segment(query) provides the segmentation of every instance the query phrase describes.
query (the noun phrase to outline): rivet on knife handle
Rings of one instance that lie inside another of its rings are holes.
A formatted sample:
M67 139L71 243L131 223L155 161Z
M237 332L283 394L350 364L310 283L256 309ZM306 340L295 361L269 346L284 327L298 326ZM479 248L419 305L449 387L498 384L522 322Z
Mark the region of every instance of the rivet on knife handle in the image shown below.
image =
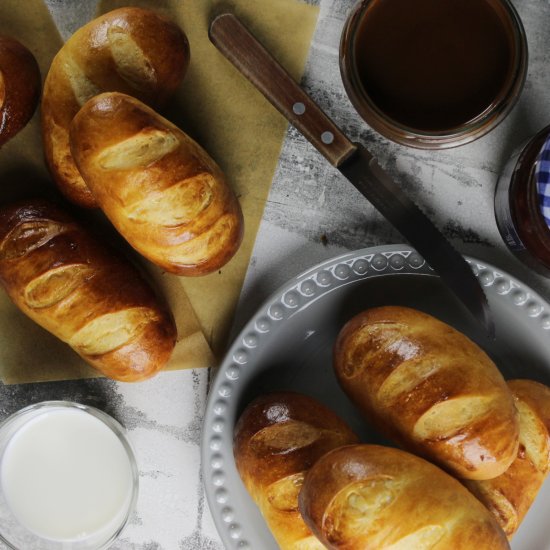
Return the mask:
M228 13L217 16L211 24L209 34L211 40L224 56L236 66L243 75L263 93L266 97L323 155L334 166L338 166L356 150L355 146L292 78L285 70L234 15Z

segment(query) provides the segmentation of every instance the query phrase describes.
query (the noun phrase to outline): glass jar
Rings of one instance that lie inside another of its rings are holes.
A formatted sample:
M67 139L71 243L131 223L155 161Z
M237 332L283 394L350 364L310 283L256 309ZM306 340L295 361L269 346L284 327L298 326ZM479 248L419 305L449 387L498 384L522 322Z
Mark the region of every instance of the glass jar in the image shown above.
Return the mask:
M340 70L347 94L361 117L376 131L397 143L423 149L443 149L471 142L487 133L503 120L515 104L524 85L528 61L527 41L522 23L510 0L470 0L458 3L450 0L361 0L354 7L344 27L340 45ZM495 41L501 45L499 58L495 52Z
M46 401L25 408L13 414L0 424L0 541L13 550L103 550L110 547L128 522L134 510L138 493L138 471L133 451L124 429L114 418L95 408L67 401Z
M508 248L525 264L539 273L550 277L550 230L542 214L535 175L535 164L544 143L550 136L550 126L547 126L516 151L508 161L498 181L495 196L495 213L498 229Z

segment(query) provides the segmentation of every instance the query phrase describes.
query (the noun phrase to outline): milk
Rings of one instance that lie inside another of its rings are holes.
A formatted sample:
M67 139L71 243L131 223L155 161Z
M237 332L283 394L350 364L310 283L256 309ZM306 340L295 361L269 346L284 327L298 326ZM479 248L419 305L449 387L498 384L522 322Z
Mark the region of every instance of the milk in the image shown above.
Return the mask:
M89 548L99 547L110 539L126 521L134 494L134 473L129 452L115 432L95 416L77 407L53 407L37 414L21 426L11 437L5 448L0 467L0 480L3 496L8 507L19 522L30 531L39 537L53 541L72 542L90 541Z

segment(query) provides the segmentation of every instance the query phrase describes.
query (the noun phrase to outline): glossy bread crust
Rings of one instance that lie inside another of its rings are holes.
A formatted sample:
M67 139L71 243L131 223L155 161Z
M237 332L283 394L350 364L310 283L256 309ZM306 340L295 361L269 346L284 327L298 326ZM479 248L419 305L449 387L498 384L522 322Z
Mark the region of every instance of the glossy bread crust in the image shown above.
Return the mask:
M322 550L323 546L313 537L304 523L298 510L298 495L306 471L325 453L339 446L358 442L357 438L345 423L330 410L312 398L294 392L280 392L261 396L248 405L238 420L234 436L234 454L237 468L246 488L260 509L273 535L282 549Z
M83 228L57 206L41 200L0 207L0 282L14 303L30 318L70 346L86 361L106 376L117 380L130 382L146 379L160 370L169 359L176 341L176 327L172 316L166 305L159 299L134 266L120 255L101 245Z
M182 30L174 23L150 10L133 7L115 9L95 19L75 32L54 58L45 81L42 103L42 125L45 154L49 169L61 192L74 203L84 207L96 207L96 202L80 175L71 155L68 134L71 121L82 105L93 96L106 91L118 91L130 94L155 107L161 107L175 91L187 70L190 55L188 41Z
M41 84L41 76L37 62L32 53L18 41L10 37L0 36L0 146L4 145L7 141L16 135L30 120L36 108L40 96Z
M390 548L397 550L409 550L423 548L435 548L459 550L496 550L509 548L506 537L493 517L458 481L432 464L416 456L397 449L372 445L351 445L334 450L321 457L307 474L299 497L299 507L305 521L315 535L330 549L360 550Z
M370 422L405 448L434 462L460 478L473 479L490 479L502 474L516 457L518 446L518 415L512 396L502 376L490 358L472 341L448 325L422 312L404 307L388 306L366 310L349 321L340 332L334 350L334 367L342 388Z
M75 117L71 126L70 138L72 152L79 169L101 208L120 233L136 250L155 264L172 273L190 276L203 275L217 271L235 254L242 240L243 218L239 203L217 164L199 145L178 128L136 99L122 93L104 93L88 101Z
M517 457L509 468L501 475L494 479L482 481L465 481L464 483L477 498L491 511L509 538L516 532L530 507L533 503L550 469L550 388L540 383L529 380L511 380L508 385L514 397L519 413L519 449Z

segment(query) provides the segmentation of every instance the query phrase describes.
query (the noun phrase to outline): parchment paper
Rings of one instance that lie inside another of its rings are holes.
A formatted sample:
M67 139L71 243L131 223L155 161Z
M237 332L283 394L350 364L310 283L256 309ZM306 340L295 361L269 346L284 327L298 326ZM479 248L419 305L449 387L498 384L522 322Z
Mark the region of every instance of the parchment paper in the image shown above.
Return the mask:
M89 366L67 346L26 317L11 303L4 291L0 289L0 379L7 384L93 377L98 376L97 372ZM57 191L51 181L43 159L39 112L37 111L29 124L0 150L0 203L25 197L39 196L60 199ZM47 73L51 60L62 44L61 40L47 9L41 0L3 0L0 4L0 33L12 36L27 46L38 60L43 79ZM213 356L189 301L179 286L172 285L161 271L145 262L140 262L153 281L154 286L164 294L174 314L178 330L178 342L168 366L172 369L208 367L214 364ZM120 246L120 242L98 213L93 214L75 211L83 222L101 226L103 236Z
M136 5L158 10L176 21L186 33L190 42L191 58L190 68L167 116L202 145L218 163L224 171L230 184L238 195L245 216L245 237L238 254L220 272L199 278L180 278L180 284L185 290L199 319L204 332L216 355L220 356L223 351L276 165L287 125L283 118L234 68L208 40L208 26L213 14L228 11L235 12L296 79L302 74L318 14L318 7L295 0L142 0L131 2L124 0L101 0L100 6L101 13L126 5Z
M98 4L98 14L125 5L137 5L163 12L177 22L185 31L190 41L192 62L186 78L169 110L163 113L198 141L221 166L239 197L245 215L245 238L237 255L221 272L200 278L184 278L167 274L131 253L141 264L167 299L176 319L179 339L168 369L211 367L216 360L211 348L220 356L225 344L287 125L284 120L251 85L245 81L209 42L207 32L212 13L225 8L236 12L296 78L301 75L318 13L318 8L295 0L234 0L227 2L215 0L140 0L133 2L118 0L104 0ZM29 320L0 291L0 379L6 384L92 377L98 374L64 344ZM0 202L31 196L60 197L44 165L38 110L29 125L0 150ZM37 57L44 79L52 58L63 43L42 0L3 0L0 4L0 32L13 36L25 44ZM80 212L82 220L100 225L109 238L121 244L101 215Z

